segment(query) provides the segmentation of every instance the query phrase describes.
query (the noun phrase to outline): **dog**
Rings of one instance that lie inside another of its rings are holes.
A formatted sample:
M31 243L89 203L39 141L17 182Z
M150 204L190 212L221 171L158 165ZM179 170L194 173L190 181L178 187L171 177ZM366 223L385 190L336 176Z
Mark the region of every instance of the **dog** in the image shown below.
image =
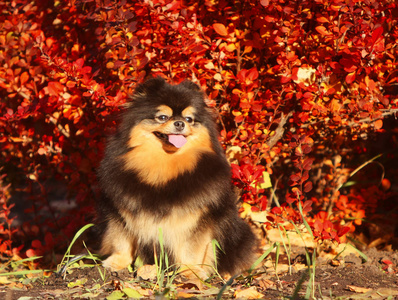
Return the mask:
M198 85L186 80L176 85L169 84L164 79L157 77L148 80L137 86L135 92L122 115L118 129L108 140L104 157L100 165L98 174L103 196L98 204L98 217L102 232L100 254L107 258L103 262L103 266L114 271L128 267L138 255L146 263L153 264L155 256L160 254L159 238L161 229L162 243L170 264L200 268L208 274L213 273L215 267L219 273L232 275L250 268L255 256L256 239L249 226L238 216L237 199L231 181L230 167L219 141L214 115L205 103L205 95Z

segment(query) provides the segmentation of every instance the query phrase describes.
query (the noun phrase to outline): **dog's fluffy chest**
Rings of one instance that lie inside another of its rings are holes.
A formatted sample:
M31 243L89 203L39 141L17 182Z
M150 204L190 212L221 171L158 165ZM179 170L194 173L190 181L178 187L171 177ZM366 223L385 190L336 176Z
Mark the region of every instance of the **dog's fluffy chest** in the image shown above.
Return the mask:
M141 212L134 215L127 211L123 211L122 214L126 222L126 226L134 235L138 236L138 242L146 244L159 240L159 229L162 229L164 242L168 244L178 241L181 238L183 238L192 233L198 225L201 216L201 212L189 212L181 208L174 208L171 212L162 217L156 216L156 214L145 212Z

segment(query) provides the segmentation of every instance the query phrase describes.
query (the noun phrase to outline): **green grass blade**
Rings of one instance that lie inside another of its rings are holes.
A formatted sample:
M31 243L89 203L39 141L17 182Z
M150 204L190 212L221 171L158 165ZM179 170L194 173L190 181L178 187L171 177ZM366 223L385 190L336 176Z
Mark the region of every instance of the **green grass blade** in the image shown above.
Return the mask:
M314 300L315 298L315 283L316 265L316 249L315 247L313 252L312 259L312 268L311 279L312 279L311 286L311 292L312 290L311 296Z
M215 299L219 300L222 299L222 296L225 291L229 285L230 286L231 286L234 280L237 276L236 274L235 276L231 277L222 287L217 295L217 298Z
M291 268L292 270L291 261L291 245L289 236L284 226L279 226L278 224L278 228L279 234L281 238L286 254L288 258L289 273L291 276ZM281 229L282 228L284 233L287 238L289 246L289 249L288 249L282 234Z
M305 293L304 299L311 299L312 289L313 275L312 277L311 271L309 275L309 280L306 290L306 295Z
M76 241L82 234L85 231L89 228L95 225L91 223L89 224L88 224L83 227L76 233L69 246L67 250L68 255L69 254L72 247Z
M276 246L276 243L274 243L271 247L258 258L252 265L248 271L250 273L263 261Z
M36 274L44 272L46 270L23 270L19 271L3 273L0 273L0 276L18 276L32 274Z
M367 259L368 261L368 257L362 252L354 246L352 244L348 243L347 245L351 246L363 259L366 263Z
M69 245L69 246L66 251L64 256L63 257L59 266L61 266L63 265L66 258L69 257L69 256L71 249L76 241L81 235L84 231L93 226L95 225L91 223L84 226L77 232Z
M22 263L35 260L43 257L41 256L32 256L34 257L24 258L26 259L22 259L15 261L11 261L14 263Z
M300 299L299 295L298 294L305 280L308 275L308 270L306 270L303 274L302 276L298 281L295 289L291 298L292 299Z
M215 269L218 273L217 260L217 248L221 251L225 253L222 248L221 246L216 239L212 239L212 247L214 258Z

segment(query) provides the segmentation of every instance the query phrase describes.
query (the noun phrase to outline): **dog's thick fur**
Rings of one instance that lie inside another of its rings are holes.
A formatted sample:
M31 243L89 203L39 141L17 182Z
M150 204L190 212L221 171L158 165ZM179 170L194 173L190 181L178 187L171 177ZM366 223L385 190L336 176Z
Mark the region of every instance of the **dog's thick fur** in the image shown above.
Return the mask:
M215 122L204 101L204 94L196 84L186 81L176 85L171 85L159 78L153 78L138 86L131 102L124 113L118 130L109 140L104 158L99 169L99 177L104 196L98 204L98 220L103 229L101 245L101 254L109 257L103 261L104 266L112 270L119 270L130 265L138 254L147 263L153 263L155 253L159 254L159 228L162 229L163 243L171 263L192 266L203 266L208 273L216 262L219 273L232 275L249 268L254 258L255 238L249 227L238 215L236 204L236 197L230 182L230 168L219 142ZM223 250L217 248L216 261L213 252L212 242L214 238Z

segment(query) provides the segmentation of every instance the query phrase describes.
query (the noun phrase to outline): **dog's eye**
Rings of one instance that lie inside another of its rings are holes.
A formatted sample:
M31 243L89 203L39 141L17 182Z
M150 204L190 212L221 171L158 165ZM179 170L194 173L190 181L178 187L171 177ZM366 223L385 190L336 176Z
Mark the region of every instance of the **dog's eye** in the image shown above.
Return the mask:
M189 117L186 117L185 119L187 123L193 123L193 118Z
M156 119L160 122L165 122L169 120L169 117L165 115L159 115L161 116L156 116Z

